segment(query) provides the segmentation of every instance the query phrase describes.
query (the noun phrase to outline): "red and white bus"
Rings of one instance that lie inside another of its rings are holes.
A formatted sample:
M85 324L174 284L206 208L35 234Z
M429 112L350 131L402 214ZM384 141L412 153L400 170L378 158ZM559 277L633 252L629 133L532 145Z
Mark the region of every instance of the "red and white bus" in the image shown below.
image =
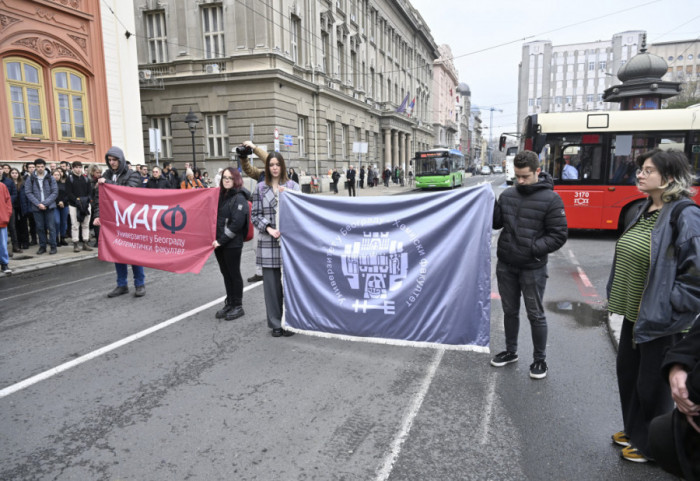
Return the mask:
M700 108L658 110L556 113L537 114L526 117L521 139L521 147L536 152L540 157L542 168L553 176L556 191L564 201L569 229L617 229L624 226L644 197L635 184L637 166L635 160L639 154L655 148L681 150L688 156L697 186L700 180ZM700 195L695 195L695 201L700 202Z

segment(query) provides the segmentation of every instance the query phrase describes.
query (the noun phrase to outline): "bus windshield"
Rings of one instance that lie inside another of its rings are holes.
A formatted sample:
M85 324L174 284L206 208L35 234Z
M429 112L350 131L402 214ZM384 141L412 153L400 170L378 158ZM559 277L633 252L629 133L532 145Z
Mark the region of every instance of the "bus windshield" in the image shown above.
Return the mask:
M415 153L415 170L416 186L420 188L425 187L453 187L462 185L465 165L465 159L461 152L457 150L439 149L428 151Z

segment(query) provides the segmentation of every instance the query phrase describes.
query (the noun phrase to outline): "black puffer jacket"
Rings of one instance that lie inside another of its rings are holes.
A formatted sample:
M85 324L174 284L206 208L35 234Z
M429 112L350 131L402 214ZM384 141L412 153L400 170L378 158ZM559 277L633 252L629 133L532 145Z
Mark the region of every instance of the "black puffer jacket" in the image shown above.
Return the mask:
M241 248L247 234L248 222L250 214L248 201L251 197L251 193L244 188L234 190L219 200L217 216L216 239L222 248Z
M503 228L498 240L497 255L499 261L525 269L536 269L546 264L548 254L557 250L565 244L568 234L567 224L562 198L553 191L553 183L550 174L541 173L537 183L529 185L519 185L508 188L500 196L495 205L493 217L493 229Z

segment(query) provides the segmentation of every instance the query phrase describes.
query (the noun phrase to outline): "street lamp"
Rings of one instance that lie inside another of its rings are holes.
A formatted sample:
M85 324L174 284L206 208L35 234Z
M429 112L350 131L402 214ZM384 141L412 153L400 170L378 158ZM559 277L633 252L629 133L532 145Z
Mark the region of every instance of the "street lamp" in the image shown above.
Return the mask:
M195 133L199 119L193 111L191 106L189 112L185 118L184 122L187 123L192 136L193 161L193 171L196 171L196 166L195 143Z

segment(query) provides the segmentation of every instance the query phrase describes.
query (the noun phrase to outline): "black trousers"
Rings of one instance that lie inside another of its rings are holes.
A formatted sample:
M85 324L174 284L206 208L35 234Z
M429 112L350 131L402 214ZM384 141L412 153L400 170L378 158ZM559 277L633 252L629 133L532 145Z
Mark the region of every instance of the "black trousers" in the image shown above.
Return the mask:
M624 431L631 439L631 444L646 456L651 458L649 438L650 423L656 417L672 411L674 407L669 385L663 378L660 368L667 350L683 337L679 334L666 336L639 344L633 343L633 333L634 323L624 318L621 331L617 360L617 375L624 427Z
M219 247L214 250L215 256L219 265L220 270L224 279L225 288L227 297L226 304L233 306L242 306L243 288L243 279L240 270L242 247L234 248L227 248Z
M347 182L349 196L356 196L356 192L355 181L353 180Z

